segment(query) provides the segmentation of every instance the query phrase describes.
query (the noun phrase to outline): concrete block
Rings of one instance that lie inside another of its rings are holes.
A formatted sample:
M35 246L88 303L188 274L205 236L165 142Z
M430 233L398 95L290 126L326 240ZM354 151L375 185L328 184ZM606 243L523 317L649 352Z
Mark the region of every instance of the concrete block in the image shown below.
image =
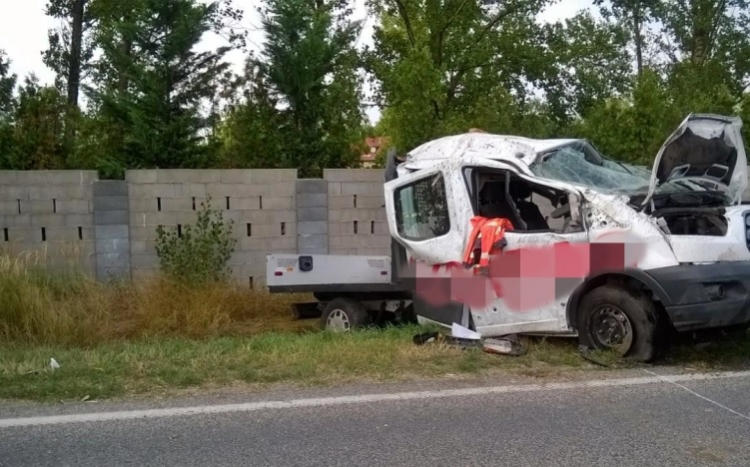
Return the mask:
M290 182L297 179L297 169L255 169L251 171L251 180L255 183L267 183L271 184L285 181Z
M280 182L270 185L269 190L269 194L275 196L295 196L296 192L296 182Z
M97 268L110 269L114 269L126 267L130 266L130 254L126 252L124 253L103 253L97 254L96 260Z
M125 173L125 180L129 185L134 184L142 184L157 183L157 170L127 170Z
M158 226L137 226L131 225L129 228L130 237L131 241L139 240L156 239L157 235L156 231Z
M132 240L129 242L130 248L130 252L133 254L141 253L142 254L148 253L149 254L156 254L156 239L150 239L148 240Z
M30 228L32 224L31 221L31 215L27 214L22 215L11 215L3 216L2 220L3 224L1 227L14 229L15 228Z
M162 169L157 171L157 183L216 183L221 182L223 170L217 169Z
M161 200L161 204L162 212L184 212L186 211L193 212L193 202L192 198L166 198ZM195 209L199 209L200 208L199 204L196 199Z
M62 200L87 200L93 196L93 187L84 185L51 185L47 186L31 186L29 189L29 198L32 200L49 200L53 199Z
M355 180L354 179L353 169L324 169L323 174L323 179L334 182L346 182Z
M373 209L373 208L377 209L384 208L385 200L383 196L370 196L364 195L357 197L357 208Z
M270 211L270 223L277 223L284 222L288 225L297 222L298 211L290 210L279 210L275 211Z
M264 223L289 222L296 220L296 211L271 211L259 210L257 211L251 211L231 212L226 214L237 214L237 223L254 223L252 225ZM276 217L282 215L287 216L281 220Z
M355 198L353 198L357 195L334 195L328 197L328 208L333 210L334 209L339 209L354 208Z
M94 228L92 227L81 228L79 232L79 227L51 227L53 228L48 228L46 233L48 241L68 241L72 242L89 241L94 240Z
M129 202L127 196L96 196L93 200L93 204L94 212L101 211L114 211L129 210Z
M197 221L198 217L198 213L190 211L191 212L180 212L174 213L174 225L180 224L184 226L187 225L194 225ZM225 215L224 218L224 222L226 223L230 221L228 218L227 220Z
M256 184L208 184L206 187L207 195L212 197L213 205L217 206L222 202L221 206L225 206L225 199L227 196L231 197L248 197L269 195L270 191L270 187L273 185L254 183Z
M261 201L261 208L265 210L288 210L295 209L294 197L288 197L264 196Z
M384 198L384 186L381 184L373 184L375 185L371 185L370 190L371 188L371 194L374 195Z
M121 253L127 253L129 256L131 249L131 242L127 239L98 239L95 243L96 253L98 254L102 253L106 254Z
M94 227L94 217L92 213L85 213L83 214L65 214L65 225L69 227Z
M301 179L296 181L296 193L300 194L304 193L309 194L326 194L328 191L328 184L326 180L316 179Z
M17 200L13 200L11 201L0 201L0 215L17 215L19 212L19 204Z
M342 183L338 182L329 182L328 185L328 194L331 195L341 195L342 193Z
M282 175L281 173L282 180L280 180L286 182L289 181L296 181L298 178L298 170L296 169L282 169Z
M159 225L169 226L170 225L177 225L177 213L171 212L160 212L138 213L129 212L129 224L132 226L153 226L154 228Z
M265 258L263 252L257 251L235 251L228 262L229 266L242 266L255 264L259 262Z
M287 250L292 251L296 251L297 245L297 237L287 236L289 237L282 237L272 238L268 240L269 244L269 252L283 252Z
M252 224L252 237L263 238L275 238L281 236L281 227L280 223L276 223L272 224ZM288 231L288 223L285 230L287 230L286 234L290 235Z
M272 238L270 236L261 238L253 236L254 237L248 237L240 238L238 241L236 251L261 252L265 254L271 251L271 247L270 242ZM261 260L265 265L265 257Z
M91 212L91 206L88 200L55 200L56 212L62 214L83 214Z
M129 215L128 211L122 210L124 211L108 211L96 212L94 215L94 219L96 225L116 225L129 224Z
M189 198L195 197L201 199L201 201L207 197L207 185L200 183L182 183L174 185L174 197ZM198 207L199 205L198 200L196 200Z
M119 239L129 239L129 227L126 225L104 225L102 226L96 226L94 231L96 240Z
M130 259L130 263L132 267L138 269L143 268L154 269L158 269L159 265L159 259L157 255L153 254L131 254Z
M81 185L90 184L98 179L97 173L93 171L57 170L30 170L28 171L6 171L0 172L0 184L37 185Z
M251 175L252 171L251 169L231 169L229 170L223 170L222 172L220 181L223 183L234 184L252 184L252 179Z
M297 251L301 254L327 254L328 250L328 239L327 235L299 235L297 241Z
M101 181L97 181L93 186L93 196L98 197L128 197L128 185L126 181L118 180L103 180Z
M386 208L383 208L375 210L375 217L374 215L375 220L383 221L387 221L387 213L385 209Z
M328 206L328 194L301 194L297 196L297 209L303 208L320 207L324 208Z
M129 196L131 200L136 199L154 199L155 202L157 198L174 198L174 184L159 184L154 184L132 185L129 188Z
M21 201L21 212L25 214L38 215L42 214L53 213L54 209L53 202L50 198L49 200L45 200Z
M35 227L43 227L47 228L56 227L61 227L65 226L65 216L58 214L39 214L31 217L32 228Z
M352 178L354 181L369 182L385 183L384 178L384 169L356 169L352 171Z
M13 200L26 200L30 199L30 187L25 186L2 185L0 188L0 200L10 201Z
M158 212L158 203L156 198L147 198L141 199L129 198L128 203L128 210L132 212Z
M306 208L298 211L297 218L298 222L309 221L328 221L328 208Z
M298 222L297 227L297 231L299 236L305 235L324 234L328 234L328 221L308 221L306 222Z
M260 197L251 197L249 198L230 198L230 209L233 210L245 211L252 210L260 210Z
M387 221L380 221L376 220L375 223L375 234L378 235L386 235L390 236L390 232L389 228L388 223Z

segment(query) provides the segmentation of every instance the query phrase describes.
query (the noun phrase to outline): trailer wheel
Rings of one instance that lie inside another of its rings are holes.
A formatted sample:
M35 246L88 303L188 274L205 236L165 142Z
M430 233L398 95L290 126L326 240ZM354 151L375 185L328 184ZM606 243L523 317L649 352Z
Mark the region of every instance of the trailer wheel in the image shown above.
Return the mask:
M368 326L372 321L370 315L361 303L355 300L347 298L337 298L327 303L321 317L322 328L339 332L344 332Z
M654 303L646 296L622 287L612 286L603 286L592 290L583 297L577 317L580 344L596 349L610 349L616 351L620 356L643 362L652 361L657 355L660 323Z

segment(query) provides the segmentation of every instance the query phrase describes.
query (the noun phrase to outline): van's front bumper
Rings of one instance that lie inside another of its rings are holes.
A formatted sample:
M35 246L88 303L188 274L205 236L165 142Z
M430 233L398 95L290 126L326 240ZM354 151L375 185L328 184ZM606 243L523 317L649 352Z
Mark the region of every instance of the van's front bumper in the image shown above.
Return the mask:
M654 280L653 286L655 294L662 302L676 330L681 332L686 331L730 326L750 323L750 261L739 261L708 264L681 265L644 271Z

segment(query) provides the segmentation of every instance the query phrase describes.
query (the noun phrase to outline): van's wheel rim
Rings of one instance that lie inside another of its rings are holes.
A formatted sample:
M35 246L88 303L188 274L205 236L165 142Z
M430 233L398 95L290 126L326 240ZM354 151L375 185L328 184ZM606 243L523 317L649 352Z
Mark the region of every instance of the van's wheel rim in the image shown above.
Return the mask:
M336 331L348 331L350 328L350 323L349 319L347 315L344 311L340 309L336 309L331 312L328 317L326 323L326 328Z
M590 334L597 348L601 348L614 350L621 355L625 355L630 349L633 342L634 336L632 324L626 314L618 308L613 306L602 306L592 314L590 330Z

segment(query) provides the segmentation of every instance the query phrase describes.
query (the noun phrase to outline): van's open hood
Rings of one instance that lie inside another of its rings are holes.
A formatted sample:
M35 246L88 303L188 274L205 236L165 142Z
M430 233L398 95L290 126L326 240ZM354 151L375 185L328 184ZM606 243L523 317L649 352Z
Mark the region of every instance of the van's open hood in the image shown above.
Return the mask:
M659 184L669 181L689 181L700 185L709 190L723 191L731 204L740 204L743 193L747 186L747 161L741 133L742 122L740 118L706 114L690 114L668 138L657 154L652 172L648 194L644 200L643 205L649 202Z

